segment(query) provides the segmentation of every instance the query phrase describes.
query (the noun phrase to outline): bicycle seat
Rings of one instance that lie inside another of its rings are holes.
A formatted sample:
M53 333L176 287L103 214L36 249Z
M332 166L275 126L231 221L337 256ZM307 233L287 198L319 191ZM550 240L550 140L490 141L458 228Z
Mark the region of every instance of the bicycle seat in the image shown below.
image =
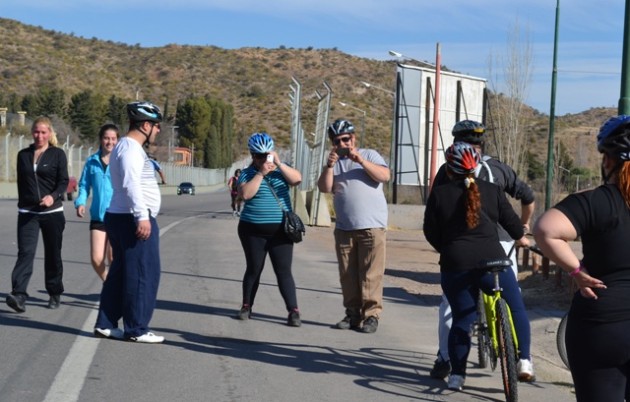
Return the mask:
M509 259L494 259L492 260L485 260L480 262L476 268L489 271L498 271L503 270L512 266L512 261Z

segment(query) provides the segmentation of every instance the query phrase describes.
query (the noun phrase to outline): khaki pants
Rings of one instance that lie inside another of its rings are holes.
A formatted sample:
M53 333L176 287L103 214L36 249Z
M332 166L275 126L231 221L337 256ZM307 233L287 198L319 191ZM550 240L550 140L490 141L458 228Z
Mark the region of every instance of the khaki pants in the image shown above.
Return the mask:
M352 318L354 323L372 316L378 318L383 308L382 304L383 292L383 279L385 267L386 243L386 230L382 228L375 228L350 231L344 231L335 229L334 233L340 278L340 282L343 295L343 304L346 309L346 314Z

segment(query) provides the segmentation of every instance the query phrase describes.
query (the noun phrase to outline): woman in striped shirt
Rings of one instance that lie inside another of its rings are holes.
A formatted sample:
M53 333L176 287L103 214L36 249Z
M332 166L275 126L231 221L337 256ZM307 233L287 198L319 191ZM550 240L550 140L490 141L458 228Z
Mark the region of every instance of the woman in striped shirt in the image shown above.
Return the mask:
M269 254L280 291L285 303L288 314L287 325L297 327L301 325L300 316L297 303L296 288L291 269L293 252L293 243L283 231L283 210L291 210L289 187L301 183L301 172L281 162L279 156L274 150L274 140L266 133L253 133L248 142L248 147L252 156L252 163L242 171L238 181L239 196L245 201L238 227L238 234L246 257L246 270L243 280L243 295L242 306L238 314L238 319L245 320L250 318L254 301L259 285L267 254Z

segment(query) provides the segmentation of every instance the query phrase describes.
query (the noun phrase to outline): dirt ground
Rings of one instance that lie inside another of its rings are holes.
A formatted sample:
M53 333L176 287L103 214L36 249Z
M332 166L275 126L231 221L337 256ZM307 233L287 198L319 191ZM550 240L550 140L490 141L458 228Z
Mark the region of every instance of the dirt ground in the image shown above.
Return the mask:
M519 282L530 319L532 339L532 354L538 381L553 383L566 388L569 393L572 389L571 375L561 361L557 351L556 340L557 328L561 318L569 307L572 293L571 283L565 273L558 281L555 274L555 266L551 265L548 277L544 275L541 268L537 272L533 271L531 257L526 267L522 264L523 256L519 254ZM427 242L421 230L403 230L389 229L387 235L387 258L385 280L387 284L397 286L416 296L421 304L437 307L440 303L441 293L438 260L439 256ZM330 228L312 228L307 231L310 241L317 239L326 243L330 242ZM331 253L334 253L333 245L330 244ZM576 250L580 247L576 244Z
M387 265L386 274L390 282L403 288L408 292L416 295L420 298L431 299L442 294L439 282L439 268L438 264L439 256L426 241L421 230L388 230ZM533 257L529 258L527 266L523 265L522 253L519 257L519 281L526 306L531 309L568 310L571 298L570 282L564 274L559 280L556 276L556 267L552 264L549 270L549 275L545 277L539 258L538 264L534 264ZM536 267L538 272L533 272Z

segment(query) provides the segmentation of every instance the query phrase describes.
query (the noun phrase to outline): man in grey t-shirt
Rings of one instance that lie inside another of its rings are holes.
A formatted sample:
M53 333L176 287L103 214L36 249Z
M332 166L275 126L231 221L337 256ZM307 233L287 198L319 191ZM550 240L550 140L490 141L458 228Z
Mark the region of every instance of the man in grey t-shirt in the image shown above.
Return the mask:
M382 156L374 150L357 148L353 124L346 120L337 120L328 127L328 134L333 144L323 171L318 180L318 189L325 193L333 193L336 222L334 233L345 313L345 317L335 325L340 329L359 329L365 333L374 333L378 327L379 314L382 310L383 278L385 266L386 233L387 221L387 204L383 191L383 184L390 179L390 171Z

